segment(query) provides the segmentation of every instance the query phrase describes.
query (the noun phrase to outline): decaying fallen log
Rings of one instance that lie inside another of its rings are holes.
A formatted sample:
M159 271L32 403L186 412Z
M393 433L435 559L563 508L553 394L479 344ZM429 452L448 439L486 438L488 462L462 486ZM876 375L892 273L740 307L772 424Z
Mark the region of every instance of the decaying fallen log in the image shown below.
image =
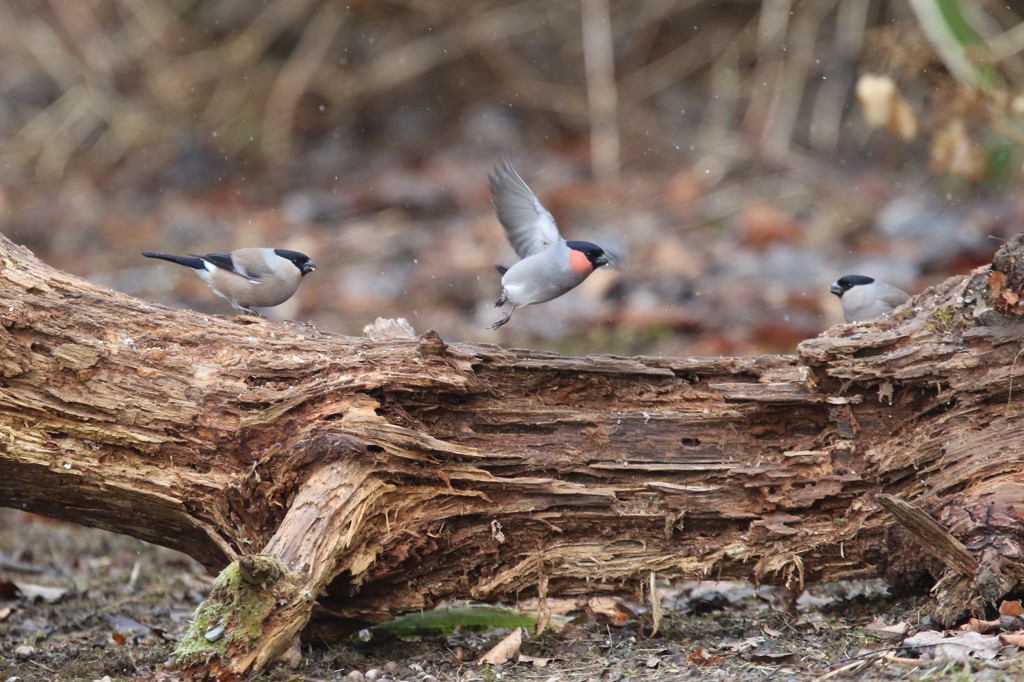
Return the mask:
M549 596L629 591L648 576L740 578L791 584L879 575L906 584L927 573L940 580L937 615L946 621L1004 595L1022 579L1020 519L1024 513L1022 327L1014 324L1021 287L1021 239L1007 245L995 268L944 282L881 322L837 327L801 345L798 355L739 358L574 357L443 341L432 331L418 337L396 324L377 325L366 339L336 336L305 325L170 310L104 289L44 265L29 253L0 237L0 444L0 504L127 534L183 551L222 575L178 653L185 673L223 679L259 670L289 649L300 632L333 635L453 598L498 599L535 595L542 584ZM938 528L913 523L915 508L938 522ZM894 522L892 498L912 507Z

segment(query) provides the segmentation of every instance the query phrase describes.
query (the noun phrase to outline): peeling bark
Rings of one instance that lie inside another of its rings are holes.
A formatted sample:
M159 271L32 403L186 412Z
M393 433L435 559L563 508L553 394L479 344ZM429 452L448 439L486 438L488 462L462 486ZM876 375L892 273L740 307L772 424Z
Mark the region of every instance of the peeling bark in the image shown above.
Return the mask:
M0 236L0 504L123 533L186 552L215 572L235 563L243 573L267 557L286 567L286 574L265 577L269 608L258 632L188 663L187 673L227 680L265 668L303 632L331 636L453 598L498 599L535 595L544 581L547 597L630 591L651 576L737 578L790 584L883 575L899 585L929 574L940 581L937 615L945 622L1002 596L1021 580L1022 452L1022 330L1009 303L1022 287L1013 267L1024 259L1002 255L1004 281L983 269L932 288L883 321L836 327L800 345L798 355L739 358L570 357L477 344L445 343L432 332L419 336L381 325L366 338L341 337L301 324L240 317L214 317L148 304L53 270ZM976 560L976 570L962 556L951 569L920 547L928 536L895 522L875 496L894 495L938 521ZM224 617L227 636L242 630L230 613Z

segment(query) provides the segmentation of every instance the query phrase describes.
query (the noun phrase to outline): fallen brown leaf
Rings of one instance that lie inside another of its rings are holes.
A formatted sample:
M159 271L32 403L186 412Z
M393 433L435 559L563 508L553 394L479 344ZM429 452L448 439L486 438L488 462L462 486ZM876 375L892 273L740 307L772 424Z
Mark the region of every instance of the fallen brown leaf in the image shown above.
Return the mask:
M1024 608L1020 600L1014 601L1002 601L999 607L999 612L1001 616L1024 616ZM989 273L992 274L1003 274L1001 273Z
M993 298L999 297L1007 286L1007 278L1004 273L993 270L988 273L988 286Z
M891 625L887 625L882 617L878 616L869 624L865 628L866 631L892 638L903 636L909 631L910 625L906 622L901 622Z
M910 104L900 93L894 81L888 75L865 73L859 77L856 86L856 94L865 118L872 128L881 128L907 142L916 138L918 127L916 115Z
M625 625L633 614L627 612L626 608L614 599L607 597L595 597L588 600L585 606L586 611L592 614L607 618L611 624L620 627Z
M693 650L687 654L687 661L693 665L704 667L704 666L719 665L725 663L725 658L719 655L710 654L703 648L699 648Z
M988 633L1000 629L1001 624L999 619L988 621L975 618L970 618L968 622L960 626L958 630L966 632Z
M1012 633L1004 633L999 635L999 640L1005 645L1020 647L1024 647L1024 632L1016 632Z
M479 659L479 662L497 666L506 662L513 656L518 653L522 642L522 633L521 628L516 628L496 645Z

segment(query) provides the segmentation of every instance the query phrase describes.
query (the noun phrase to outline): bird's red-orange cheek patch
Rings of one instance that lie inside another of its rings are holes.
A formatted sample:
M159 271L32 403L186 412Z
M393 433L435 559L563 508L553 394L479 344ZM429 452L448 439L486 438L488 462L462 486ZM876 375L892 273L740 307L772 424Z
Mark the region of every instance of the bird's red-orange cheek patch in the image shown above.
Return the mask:
M593 270L593 266L585 254L572 248L569 252L569 266L572 273L578 276L588 276Z

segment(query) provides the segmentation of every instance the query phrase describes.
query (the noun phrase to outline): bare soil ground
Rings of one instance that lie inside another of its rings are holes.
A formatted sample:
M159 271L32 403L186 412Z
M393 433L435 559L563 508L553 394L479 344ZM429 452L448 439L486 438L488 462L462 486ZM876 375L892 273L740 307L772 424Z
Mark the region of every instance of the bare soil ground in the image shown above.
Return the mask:
M813 587L801 597L794 611L781 605L792 595L770 587L695 582L663 587L663 615L657 635L651 637L651 615L641 604L620 600L565 614L554 628L525 638L518 655L498 667L475 662L510 631L457 631L451 635L429 634L405 640L377 630L339 642L304 642L298 667L279 666L257 680L426 680L452 681L531 680L578 682L589 680L840 680L1015 680L1024 674L1024 660L1013 646L997 646L991 656L979 651L959 657L939 655L934 648L899 650L905 636L929 629L926 594L893 599L873 583ZM165 666L196 607L213 581L196 562L181 554L120 535L56 522L10 510L0 510L0 679L22 682L148 679L175 679ZM888 634L878 628L903 624L906 634Z

